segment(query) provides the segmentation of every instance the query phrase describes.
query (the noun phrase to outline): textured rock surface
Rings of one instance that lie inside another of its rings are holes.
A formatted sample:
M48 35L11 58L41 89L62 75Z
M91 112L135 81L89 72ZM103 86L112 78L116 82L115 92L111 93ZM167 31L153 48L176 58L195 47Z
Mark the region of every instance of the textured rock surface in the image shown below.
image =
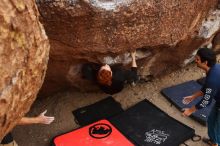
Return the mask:
M10 130L15 126L18 121L29 109L32 103L35 99L38 91L41 86L44 79L49 53L49 43L47 37L43 28L39 21L38 12L36 5L33 0L15 0L11 1L5 0L1 0L0 5L0 72L1 76L0 81L0 139Z
M140 71L145 74L151 74L155 76L160 75L164 72L178 68L191 53L205 42L203 38L196 39L203 20L205 19L209 11L217 5L217 0L189 0L185 1L171 0L150 0L146 1L142 0L59 0L61 1L52 0L48 1L44 0L37 0L43 23L50 40L51 46L49 69L47 73L45 84L41 91L42 94L53 92L65 87L71 86L80 87L84 85L80 79L77 70L80 70L80 64L84 62L95 62L102 63L106 61L117 63L112 60L107 60L128 52L133 49L137 49L144 52L149 52L146 58L141 61L144 68Z

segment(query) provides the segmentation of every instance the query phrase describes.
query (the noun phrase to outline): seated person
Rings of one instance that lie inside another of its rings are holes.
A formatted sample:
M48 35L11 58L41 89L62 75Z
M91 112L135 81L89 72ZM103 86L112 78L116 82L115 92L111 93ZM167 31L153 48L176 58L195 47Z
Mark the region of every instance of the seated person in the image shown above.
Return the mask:
M132 65L131 70L127 70L117 67L110 67L108 64L101 66L97 64L88 64L84 65L82 69L83 77L86 79L94 81L97 83L101 90L108 94L112 94L111 95L119 92L124 88L124 84L127 82L128 83L132 83L138 80L137 71L137 66L135 57L136 53L135 51L131 53L132 61Z

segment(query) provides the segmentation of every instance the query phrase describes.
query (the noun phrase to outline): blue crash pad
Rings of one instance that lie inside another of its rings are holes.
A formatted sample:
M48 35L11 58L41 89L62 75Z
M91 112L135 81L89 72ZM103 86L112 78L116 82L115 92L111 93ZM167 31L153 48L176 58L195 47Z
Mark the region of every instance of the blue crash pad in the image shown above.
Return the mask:
M191 103L187 105L185 105L182 103L183 97L188 96L201 89L202 88L201 84L200 84L193 80L192 80L180 84L163 89L161 92L167 99L179 109L182 110L183 108L187 108L192 106L199 102L200 101L202 97L199 97L196 99ZM207 107L197 111L191 115L191 117L203 125L206 125L207 119L211 109L214 104L214 102L216 101L212 100L212 103Z

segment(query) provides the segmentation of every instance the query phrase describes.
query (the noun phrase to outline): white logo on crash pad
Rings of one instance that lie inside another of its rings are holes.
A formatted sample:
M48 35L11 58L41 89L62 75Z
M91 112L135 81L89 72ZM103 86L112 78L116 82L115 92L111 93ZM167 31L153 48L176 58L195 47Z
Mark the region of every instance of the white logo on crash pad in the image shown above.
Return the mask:
M164 142L165 142L169 135L170 134L167 134L163 131L154 129L150 131L145 133L146 139L143 141L151 143L160 144Z

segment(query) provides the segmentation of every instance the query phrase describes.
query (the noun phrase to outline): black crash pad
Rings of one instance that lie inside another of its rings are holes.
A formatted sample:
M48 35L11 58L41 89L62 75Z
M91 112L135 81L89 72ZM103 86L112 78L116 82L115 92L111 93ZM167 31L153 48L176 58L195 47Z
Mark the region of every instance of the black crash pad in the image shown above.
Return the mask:
M181 123L168 115L147 100L143 100L135 105L124 112L110 119L110 122L134 143L139 146L178 146L186 140L194 136L195 132L194 129L191 128Z
M120 104L116 101L110 96L106 98L91 105L86 106L78 109L74 111L73 110L73 115L74 115L76 120L80 126L84 126L92 123L102 119L107 119L111 117L120 113L121 112L123 112L123 110Z
M201 84L200 84L195 81L191 80L180 84L163 89L161 92L167 99L179 109L181 110L184 108L190 107L194 105L200 101L202 97L199 97L196 99L191 103L187 105L186 105L182 103L183 97L188 96L201 89L202 88ZM207 107L197 111L191 115L191 117L203 125L206 125L207 119L211 109L214 104L215 101L213 100L211 104Z

